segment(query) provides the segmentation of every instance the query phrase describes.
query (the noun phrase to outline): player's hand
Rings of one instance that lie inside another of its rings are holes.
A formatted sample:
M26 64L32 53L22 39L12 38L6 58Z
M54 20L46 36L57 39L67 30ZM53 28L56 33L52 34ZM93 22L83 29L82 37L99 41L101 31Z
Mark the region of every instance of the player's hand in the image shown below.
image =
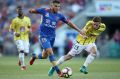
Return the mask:
M88 35L87 37L84 31L81 31L79 32L81 36L85 39L89 38L88 37Z
M88 38L88 36L84 36L82 35L83 38L86 39Z
M15 36L18 37L20 36L20 33L15 33Z
M27 10L30 12L28 13L32 13L32 9Z
M28 10L29 12L30 13L34 13L35 11L35 9L32 9L32 8Z

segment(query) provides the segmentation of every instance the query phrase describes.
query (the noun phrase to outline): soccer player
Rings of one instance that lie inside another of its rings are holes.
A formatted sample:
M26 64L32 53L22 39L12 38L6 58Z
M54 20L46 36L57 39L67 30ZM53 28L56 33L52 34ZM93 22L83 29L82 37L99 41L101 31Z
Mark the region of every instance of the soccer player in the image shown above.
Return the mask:
M19 54L19 60L18 63L20 67L21 65L21 70L26 70L26 66L24 60L24 56L28 56L27 55L29 52L29 36L31 23L30 18L24 15L23 10L24 9L20 6L18 6L16 10L17 10L18 16L13 19L11 25L10 26L10 30L9 28L10 32L12 32L14 36L14 40L18 50Z
M46 59L49 55L49 59L53 66L53 67L56 71L58 75L58 76L63 77L63 75L60 70L56 64L55 57L52 49L55 39L55 35L56 37L55 32L57 23L61 20L62 21L71 27L76 30L83 35L84 35L82 31L75 26L72 22L65 18L65 16L64 16L60 13L58 11L60 8L60 2L56 0L53 0L51 3L51 7L49 8L42 8L34 9L30 9L29 12L35 14L41 14L42 16L42 22L40 26L40 42L43 48L43 52L38 55L38 56L35 54L34 53L30 61L30 65L32 65L36 58L37 59Z
M87 38L83 38L80 34L78 34L76 40L77 42L72 48L67 55L61 57L56 63L58 65L62 64L63 62L68 60L73 59L71 58L80 53L81 53L81 52L84 48L88 53L89 51L89 54L86 59L86 60L83 65L80 69L80 73L81 72L85 74L86 74L88 73L87 68L88 65L93 61L95 57L97 52L97 48L95 44L95 41L98 36L104 31L106 27L104 23L101 23L101 18L99 17L94 17L93 19L87 22L85 26L82 30L85 34L86 34ZM51 67L48 73L49 76L52 76L54 72L54 69L55 68Z

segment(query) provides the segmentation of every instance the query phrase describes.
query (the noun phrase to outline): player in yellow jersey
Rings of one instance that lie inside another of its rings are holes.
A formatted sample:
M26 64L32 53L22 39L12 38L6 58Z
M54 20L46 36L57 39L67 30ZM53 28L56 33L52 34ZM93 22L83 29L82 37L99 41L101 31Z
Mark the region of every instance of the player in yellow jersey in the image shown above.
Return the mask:
M101 18L99 17L94 17L93 19L87 22L85 26L82 30L85 34L87 37L83 37L82 35L78 34L76 40L77 42L72 48L67 55L63 56L57 61L57 65L59 65L63 63L65 61L72 59L72 57L73 57L78 54L81 53L81 52L84 48L88 53L89 51L89 54L86 59L85 63L83 65L80 69L80 73L81 72L85 74L86 74L88 73L87 68L88 64L89 64L93 61L95 57L97 52L97 48L95 44L95 41L98 36L104 31L106 27L104 23L101 23ZM54 70L53 66L49 71L48 75L51 76L53 75Z
M18 63L20 67L21 65L21 70L26 70L26 67L24 61L24 56L28 56L27 55L29 52L29 39L30 29L31 23L30 18L24 15L23 10L21 6L18 6L17 9L18 16L12 20L12 22L10 26L10 30L9 28L10 32L12 32L14 35L14 40L16 45L19 52L19 62Z

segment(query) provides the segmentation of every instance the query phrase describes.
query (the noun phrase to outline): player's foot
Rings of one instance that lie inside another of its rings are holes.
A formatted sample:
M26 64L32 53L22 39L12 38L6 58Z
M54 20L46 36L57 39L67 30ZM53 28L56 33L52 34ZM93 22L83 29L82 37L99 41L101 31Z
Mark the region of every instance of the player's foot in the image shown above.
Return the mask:
M18 65L21 66L21 63L19 59L18 61Z
M26 70L26 66L21 66L21 70Z
M48 76L53 76L54 71L55 71L53 67L52 66L48 72Z
M64 75L61 71L60 73L58 73L59 78L60 77L64 77Z
M30 65L34 65L33 64L36 58L35 57L31 57L30 62L29 61Z
M88 71L86 67L84 66L83 65L80 69L80 73L81 72L85 74L88 74Z

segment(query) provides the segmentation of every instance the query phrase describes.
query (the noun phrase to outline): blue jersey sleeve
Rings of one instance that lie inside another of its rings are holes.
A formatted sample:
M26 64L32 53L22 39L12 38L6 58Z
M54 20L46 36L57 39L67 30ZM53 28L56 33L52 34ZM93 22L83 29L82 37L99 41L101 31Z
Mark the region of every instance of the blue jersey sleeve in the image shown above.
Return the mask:
M37 11L37 12L41 14L44 14L45 12L45 8L39 8L35 10Z
M68 23L69 20L63 15L61 13L61 21L65 22L63 23Z

